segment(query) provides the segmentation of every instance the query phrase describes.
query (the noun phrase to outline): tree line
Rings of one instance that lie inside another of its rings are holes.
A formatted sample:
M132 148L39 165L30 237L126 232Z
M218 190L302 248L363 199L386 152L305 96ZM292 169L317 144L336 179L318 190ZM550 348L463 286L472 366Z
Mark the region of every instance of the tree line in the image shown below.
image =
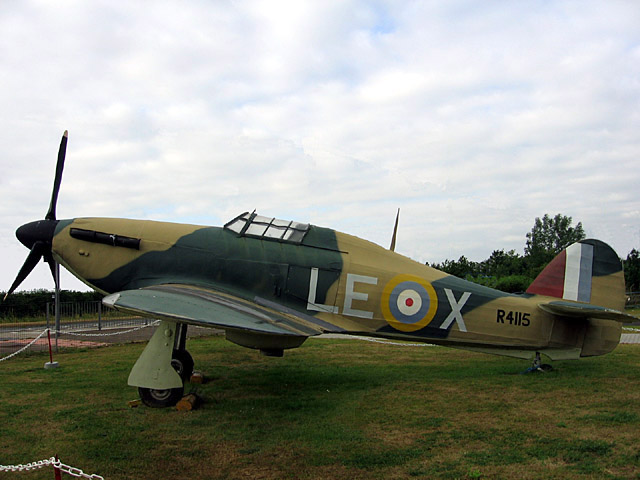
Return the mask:
M559 214L552 217L546 214L541 218L537 217L531 230L526 236L524 255L520 255L514 250L494 250L488 259L480 262L471 261L463 255L457 260L446 260L441 263L429 264L434 268L470 281L511 293L524 292L543 269L556 255L573 243L585 239L585 234L581 221L572 227L572 217ZM634 247L623 261L627 293L640 290L640 253Z
M42 316L45 311L46 304L54 301L54 291L43 289L31 290L33 291L13 292L7 299L0 303L0 319L5 318L18 318ZM103 295L94 291L87 292L60 290L60 302L73 302L77 303L91 301L98 301L102 299ZM0 292L3 299L6 292Z

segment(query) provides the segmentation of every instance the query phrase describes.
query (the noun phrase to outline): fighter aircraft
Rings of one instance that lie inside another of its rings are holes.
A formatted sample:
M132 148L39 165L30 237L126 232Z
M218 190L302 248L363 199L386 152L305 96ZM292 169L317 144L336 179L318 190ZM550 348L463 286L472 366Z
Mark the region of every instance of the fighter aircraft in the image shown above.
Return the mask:
M55 218L67 143L67 131L61 141L51 201L46 217L19 227L15 235L31 251L8 293L12 293L43 257L53 271L57 261L83 282L105 295L103 304L127 312L162 320L131 372L127 383L137 387L144 403L155 408L173 405L182 397L185 380L193 373L193 359L185 348L188 324L223 329L227 340L270 356L283 356L284 350L299 347L308 337L330 332L429 343L533 360L539 368L541 353L556 361L610 353L619 343L622 323L636 321L635 317L623 313L625 286L621 261L611 247L598 240L583 240L562 251L539 275L524 295L509 294L456 278L363 239L320 226L276 219L245 211L221 227L215 227L113 218Z

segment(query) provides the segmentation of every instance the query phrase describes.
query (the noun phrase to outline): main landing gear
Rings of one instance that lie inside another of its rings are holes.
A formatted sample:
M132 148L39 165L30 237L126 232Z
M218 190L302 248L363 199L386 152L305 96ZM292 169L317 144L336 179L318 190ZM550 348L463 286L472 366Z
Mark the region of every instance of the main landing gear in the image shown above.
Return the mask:
M184 383L190 379L193 373L194 363L193 358L186 349L186 343L187 325L163 321L136 363L129 377L129 384L137 387L142 402L149 407L158 408L173 406L184 396Z
M543 364L541 360L541 356L540 352L536 352L535 358L534 358L532 366L523 372L524 373L541 372L546 373L552 371L553 369L552 365L548 364Z
M142 387L138 387L138 392L143 403L148 406L154 408L162 408L176 405L179 400L184 396L184 385L180 387L168 389L154 389ZM193 372L194 362L192 357L187 350L174 350L171 361L171 365L181 378L183 383L189 380Z

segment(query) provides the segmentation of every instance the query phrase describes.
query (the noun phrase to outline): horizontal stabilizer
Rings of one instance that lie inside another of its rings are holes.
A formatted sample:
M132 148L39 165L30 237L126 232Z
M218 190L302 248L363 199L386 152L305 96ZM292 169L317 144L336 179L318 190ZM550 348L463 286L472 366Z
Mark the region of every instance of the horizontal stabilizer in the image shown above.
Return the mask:
M620 311L594 305L559 301L554 301L547 303L542 303L538 305L541 310L556 315L579 318L587 318L611 320L623 323L631 323L640 321L637 317Z

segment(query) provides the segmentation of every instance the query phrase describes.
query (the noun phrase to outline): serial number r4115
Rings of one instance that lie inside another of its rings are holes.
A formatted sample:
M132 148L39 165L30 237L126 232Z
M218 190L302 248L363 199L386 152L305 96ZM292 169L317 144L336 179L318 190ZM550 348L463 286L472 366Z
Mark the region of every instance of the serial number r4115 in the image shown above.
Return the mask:
M523 326L526 327L530 325L530 313L521 312L517 311L506 311L498 308L497 313L497 323L501 323L503 324L507 322L511 325Z

